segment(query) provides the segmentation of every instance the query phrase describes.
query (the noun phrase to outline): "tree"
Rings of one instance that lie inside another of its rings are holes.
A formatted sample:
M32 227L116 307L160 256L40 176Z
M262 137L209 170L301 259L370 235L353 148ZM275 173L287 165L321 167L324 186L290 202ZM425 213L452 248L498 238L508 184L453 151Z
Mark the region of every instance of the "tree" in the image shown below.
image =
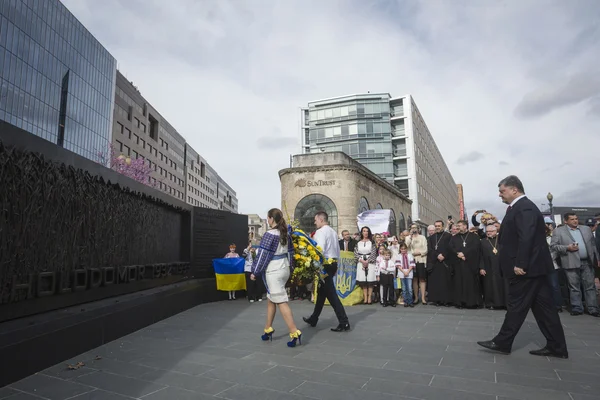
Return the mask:
M134 159L121 153L115 149L112 143L108 143L108 150L98 152L98 162L103 165L116 171L128 177L151 187L157 187L157 181L151 177L152 171L153 171L146 160L141 157Z

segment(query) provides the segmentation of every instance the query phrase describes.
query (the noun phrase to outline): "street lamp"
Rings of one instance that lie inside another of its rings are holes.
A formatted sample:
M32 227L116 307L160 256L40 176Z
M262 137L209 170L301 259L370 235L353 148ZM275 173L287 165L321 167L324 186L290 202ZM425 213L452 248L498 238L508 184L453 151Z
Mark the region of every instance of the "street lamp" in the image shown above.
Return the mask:
M546 197L549 203L549 208L551 217L553 214L553 207L552 203L553 199L553 195L549 192L548 191L547 197Z

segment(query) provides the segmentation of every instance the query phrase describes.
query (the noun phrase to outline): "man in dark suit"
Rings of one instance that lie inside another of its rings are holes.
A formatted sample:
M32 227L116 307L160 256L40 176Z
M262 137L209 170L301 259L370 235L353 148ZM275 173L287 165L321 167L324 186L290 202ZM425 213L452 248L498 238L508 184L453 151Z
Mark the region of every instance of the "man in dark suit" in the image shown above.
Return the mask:
M342 231L342 237L343 237L339 242L339 246L341 251L347 251L354 252L355 246L356 246L356 242L355 240L351 238L350 233L349 231L346 230Z
M509 281L508 306L504 322L498 335L490 341L477 342L478 344L488 349L506 354L511 352L513 342L529 311L531 309L538 325L547 342L542 349L530 351L532 355L568 358L568 354L564 332L558 313L553 301L551 287L547 276L554 268L546 238L544 219L536 205L525 196L522 182L515 176L508 176L499 183L499 195L504 203L509 204L498 239L499 259L502 276Z

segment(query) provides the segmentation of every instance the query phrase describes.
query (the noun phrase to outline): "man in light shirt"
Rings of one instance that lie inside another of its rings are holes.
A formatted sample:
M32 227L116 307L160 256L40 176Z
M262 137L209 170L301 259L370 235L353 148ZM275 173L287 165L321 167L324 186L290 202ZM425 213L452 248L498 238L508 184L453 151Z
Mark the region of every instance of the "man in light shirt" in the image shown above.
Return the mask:
M332 258L334 262L324 267L326 274L324 279L319 281L315 306L313 313L310 317L303 317L304 321L313 327L317 325L318 319L322 311L326 297L334 311L338 319L339 325L331 330L337 332L350 331L350 326L344 308L337 294L333 279L337 271L337 263L340 256L340 249L336 231L331 228L328 224L328 216L326 212L318 212L314 218L314 223L317 229L313 237L313 239L322 250L325 260Z

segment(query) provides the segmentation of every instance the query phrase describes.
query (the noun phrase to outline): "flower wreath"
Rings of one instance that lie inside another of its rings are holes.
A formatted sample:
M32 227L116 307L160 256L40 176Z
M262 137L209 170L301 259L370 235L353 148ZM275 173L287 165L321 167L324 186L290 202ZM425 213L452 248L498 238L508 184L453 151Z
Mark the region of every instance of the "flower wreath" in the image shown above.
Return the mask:
M332 263L333 259L324 259L321 247L303 231L299 227L298 221L292 221L290 226L292 231L292 241L294 249L294 253L295 267L292 273L291 280L294 284L301 285L319 280L323 280L327 275L323 267Z

